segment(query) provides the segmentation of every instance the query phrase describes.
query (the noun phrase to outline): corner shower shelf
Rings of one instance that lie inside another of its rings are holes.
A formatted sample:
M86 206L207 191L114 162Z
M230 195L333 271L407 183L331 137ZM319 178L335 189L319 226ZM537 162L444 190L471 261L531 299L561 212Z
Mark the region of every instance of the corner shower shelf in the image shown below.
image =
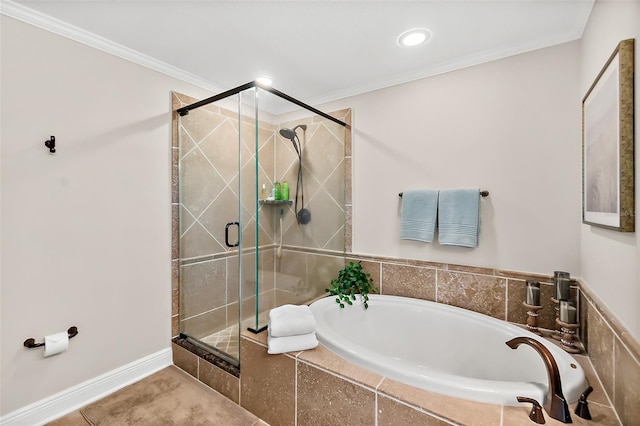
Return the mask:
M290 205L294 202L291 200L258 200L260 205Z

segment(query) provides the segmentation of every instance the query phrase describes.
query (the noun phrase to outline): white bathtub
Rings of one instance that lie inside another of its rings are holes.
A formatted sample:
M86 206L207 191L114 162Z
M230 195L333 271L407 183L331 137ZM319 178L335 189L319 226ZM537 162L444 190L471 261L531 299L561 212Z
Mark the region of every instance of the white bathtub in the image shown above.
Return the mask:
M575 402L588 385L582 368L569 354L553 344L517 326L485 315L438 303L396 296L370 295L369 309L365 310L358 299L354 305L341 309L332 296L311 303L311 310L315 314L318 340L327 348L353 363L391 379L423 389L454 397L485 403L505 405L519 405L516 396L533 397L543 405L548 387L548 375L541 356L529 345L521 345L515 350L508 347L505 342L517 336L529 336L545 344L554 356L560 371L564 395L568 402Z

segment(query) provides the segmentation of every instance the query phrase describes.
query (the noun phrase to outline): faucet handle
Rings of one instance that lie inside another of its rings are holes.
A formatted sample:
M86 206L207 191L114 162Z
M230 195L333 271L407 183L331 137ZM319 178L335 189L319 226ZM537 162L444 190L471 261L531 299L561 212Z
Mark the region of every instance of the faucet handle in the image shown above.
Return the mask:
M592 418L590 414L589 407L588 408L587 398L593 390L592 386L589 386L581 395L579 399L578 403L576 407L575 414L582 418L587 420L591 420Z
M538 424L545 424L544 414L541 406L536 399L526 397L518 396L516 401L523 403L532 403L532 409L528 417L534 422Z

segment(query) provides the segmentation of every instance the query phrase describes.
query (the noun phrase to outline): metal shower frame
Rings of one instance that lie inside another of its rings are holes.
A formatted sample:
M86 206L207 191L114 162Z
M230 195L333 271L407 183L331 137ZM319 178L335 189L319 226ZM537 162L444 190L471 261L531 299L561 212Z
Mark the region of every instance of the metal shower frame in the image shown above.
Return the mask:
M234 95L251 88L256 87L271 93L279 97L297 105L325 118L343 126L347 127L346 123L319 110L282 92L270 86L263 85L255 81L253 81L213 96L177 109L177 113L181 116L188 115L189 111Z
M180 108L175 111L182 117L188 115L190 111L201 107L224 99L252 88L258 88L275 95L283 99L344 127L349 128L346 123L319 110L276 89L270 86L261 84L256 81L252 81L221 93ZM256 319L256 328L249 327L248 330L254 333L258 333L266 329L266 326L258 328L257 318L258 304L257 296L255 305ZM258 291L258 284L256 281L256 297ZM257 205L258 201L256 198L256 211L258 207ZM258 190L256 181L256 194ZM256 234L256 241L258 241L258 237Z

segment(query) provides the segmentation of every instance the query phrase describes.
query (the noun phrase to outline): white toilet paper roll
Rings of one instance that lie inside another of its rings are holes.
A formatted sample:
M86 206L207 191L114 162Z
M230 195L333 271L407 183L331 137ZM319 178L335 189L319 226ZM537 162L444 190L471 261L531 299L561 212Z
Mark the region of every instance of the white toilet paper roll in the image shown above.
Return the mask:
M50 335L44 337L45 346L44 347L44 357L48 357L65 351L68 349L69 341L68 331L64 331L66 332L62 332Z

